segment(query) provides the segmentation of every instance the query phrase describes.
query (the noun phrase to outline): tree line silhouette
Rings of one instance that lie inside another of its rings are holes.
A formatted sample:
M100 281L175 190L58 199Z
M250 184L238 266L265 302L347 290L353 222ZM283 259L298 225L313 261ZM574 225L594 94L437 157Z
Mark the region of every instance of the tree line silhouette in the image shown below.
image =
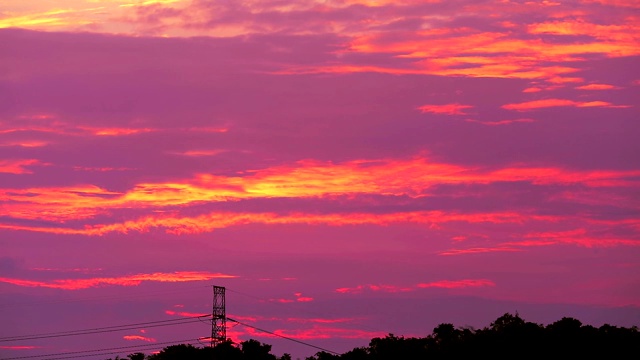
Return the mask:
M483 358L497 359L534 358L556 359L595 358L609 359L636 358L640 355L640 333L637 326L629 328L613 326L606 324L598 328L583 324L575 318L565 317L547 326L525 321L517 314L506 313L498 318L487 327L480 329L468 327L456 327L449 323L443 323L434 328L432 334L422 338L397 336L390 334L381 338L373 338L368 346L355 348L340 355L322 351L304 360L397 360ZM166 347L157 354L147 355L140 353L130 354L124 359L138 360L291 360L291 355L286 353L279 357L272 354L270 345L252 339L241 343L236 346L230 341L222 343L213 348L206 347L202 348L181 344Z

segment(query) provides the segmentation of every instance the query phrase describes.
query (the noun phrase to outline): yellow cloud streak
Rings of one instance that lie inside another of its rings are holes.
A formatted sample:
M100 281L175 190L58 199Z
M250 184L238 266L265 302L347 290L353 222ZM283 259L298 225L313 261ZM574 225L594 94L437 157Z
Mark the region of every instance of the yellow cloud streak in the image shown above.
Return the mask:
M489 171L456 165L430 162L422 157L406 160L351 161L339 164L313 161L302 161L290 166L282 166L259 170L248 176L222 176L202 174L190 179L167 183L142 183L123 193L112 192L92 185L60 188L0 189L0 198L4 203L0 215L18 218L55 220L60 221L89 218L112 209L127 208L160 208L210 202L219 202L261 198L306 198L347 195L371 194L420 197L429 195L425 192L433 186L449 184L487 184L495 182L527 182L537 185L557 184L561 185L580 184L591 187L639 186L634 177L640 176L640 170L614 171L576 171L557 168L538 168L510 167Z

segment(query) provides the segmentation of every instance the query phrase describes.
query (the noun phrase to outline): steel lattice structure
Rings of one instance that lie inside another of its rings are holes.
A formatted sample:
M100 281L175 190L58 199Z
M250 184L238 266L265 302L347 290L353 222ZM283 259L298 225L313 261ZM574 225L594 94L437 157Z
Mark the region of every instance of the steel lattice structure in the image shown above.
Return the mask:
M212 326L211 331L211 346L212 348L226 340L226 315L225 292L225 287L213 286L213 301L212 318L211 322Z

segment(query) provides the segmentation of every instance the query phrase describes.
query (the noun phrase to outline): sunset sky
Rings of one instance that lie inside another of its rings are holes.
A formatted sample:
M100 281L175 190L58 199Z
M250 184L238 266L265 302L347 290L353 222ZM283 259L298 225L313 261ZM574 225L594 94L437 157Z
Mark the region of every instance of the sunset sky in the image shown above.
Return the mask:
M0 3L0 320L0 358L126 347L112 355L155 351L172 342L210 336L207 321L78 336L11 341L2 338L175 319L211 312L212 285L227 286L227 315L243 322L338 352L365 345L376 335L427 336L439 322L481 328L506 312L519 313L525 320L546 324L570 315L590 325L640 326L640 2L633 0L517 1L499 0L5 0ZM274 345L273 353L305 358L318 350L231 323L227 334L236 342L252 338Z

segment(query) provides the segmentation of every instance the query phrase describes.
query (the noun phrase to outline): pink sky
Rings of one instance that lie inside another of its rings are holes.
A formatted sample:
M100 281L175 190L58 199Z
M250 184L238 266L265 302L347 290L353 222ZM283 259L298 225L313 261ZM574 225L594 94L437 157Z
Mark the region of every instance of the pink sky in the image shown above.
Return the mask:
M371 337L386 335L426 336L440 322L482 327L504 313L518 311L524 319L545 324L570 315L588 324L640 325L640 88L640 4L630 0L522 1L355 0L233 1L209 0L82 0L36 1L8 0L0 5L0 309L2 337L153 321L210 312L212 284L226 286L229 317L339 352L366 345ZM96 335L0 343L0 358L123 346L159 344L211 334L204 323ZM237 325L228 330L234 341L254 338L274 345L274 354L311 355L317 351Z

